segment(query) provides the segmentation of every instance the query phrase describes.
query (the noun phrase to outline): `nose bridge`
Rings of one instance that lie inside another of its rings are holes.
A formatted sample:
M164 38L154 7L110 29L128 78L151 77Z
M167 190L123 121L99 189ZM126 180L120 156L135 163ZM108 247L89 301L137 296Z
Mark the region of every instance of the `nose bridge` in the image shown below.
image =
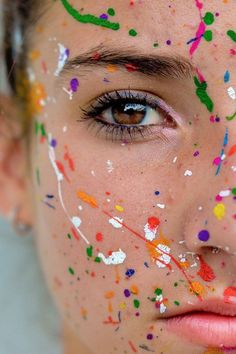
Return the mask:
M226 144L222 146L221 154L213 161L213 165L206 170L204 176L199 176L199 183L196 180L195 184L201 186L199 192L195 191L195 196L190 203L193 205L188 205L184 225L184 234L186 246L192 251L199 253L203 247L216 247L224 249L227 253L236 255L236 133L235 139L225 140ZM201 181L200 178L205 178ZM225 133L225 139L227 139Z

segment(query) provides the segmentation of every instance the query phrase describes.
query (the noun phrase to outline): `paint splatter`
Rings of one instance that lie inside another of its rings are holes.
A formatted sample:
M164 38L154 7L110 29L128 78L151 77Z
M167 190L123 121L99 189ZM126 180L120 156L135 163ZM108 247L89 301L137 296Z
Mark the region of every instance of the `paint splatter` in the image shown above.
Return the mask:
M235 42L236 42L236 32L232 30L228 30L227 33L228 36Z
M208 282L213 281L216 277L212 268L204 261L202 256L200 254L199 256L200 265L200 269L197 273L204 281Z
M83 14L85 15L80 14L78 10L71 5L67 0L61 0L62 4L68 13L68 14L72 16L73 18L81 23L86 23L92 24L110 29L114 30L118 30L120 29L120 25L119 23L111 22L106 19L100 18L90 14Z
M102 253L98 253L98 255L106 265L115 265L123 263L126 258L126 255L120 248L119 251L112 252L112 254L108 257L106 258Z
M226 207L223 203L219 203L214 207L213 212L214 214L218 220L222 220L224 218L226 211Z
M229 287L225 289L223 293L224 298L224 302L233 304L232 303L236 304L236 287Z
M147 222L144 227L145 237L146 239L151 241L155 239L158 228L160 224L160 220L158 218L154 217L149 217Z
M65 48L63 44L59 43L58 42L59 52L59 56L58 61L57 68L54 74L54 76L59 76L60 73L69 57L69 49Z
M200 100L207 108L209 112L212 112L214 108L214 106L213 102L206 92L207 88L207 84L205 81L201 82L200 82L196 76L194 78L194 82L197 88L196 91L196 93Z
M210 236L209 231L207 230L201 230L198 234L198 236L199 240L205 242L209 240Z
M114 228L118 229L123 227L122 226L123 219L122 219L118 217L114 217L110 219L109 218L109 222Z

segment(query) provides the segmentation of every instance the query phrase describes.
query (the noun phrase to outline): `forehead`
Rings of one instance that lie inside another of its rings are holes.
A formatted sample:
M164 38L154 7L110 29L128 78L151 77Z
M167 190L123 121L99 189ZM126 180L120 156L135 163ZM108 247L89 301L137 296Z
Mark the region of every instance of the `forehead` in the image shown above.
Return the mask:
M33 45L45 47L46 52L50 44L48 39L56 36L57 40L63 42L73 55L77 55L101 44L106 45L115 45L124 48L128 47L137 48L146 54L151 53L156 50L161 54L175 53L190 58L190 49L195 37L204 33L198 32L201 24L203 24L205 15L210 13L214 18L214 22L210 24L205 24L205 29L213 33L212 41L202 40L200 45L193 58L197 67L201 65L202 71L206 68L214 74L216 65L226 66L230 62L234 60L229 54L229 39L226 32L231 29L234 19L234 7L232 3L227 1L204 1L204 3L199 0L121 0L115 1L105 0L93 2L86 0L61 0L54 3L46 12L37 25L41 30L36 32L36 37ZM108 26L104 26L104 21L110 22Z

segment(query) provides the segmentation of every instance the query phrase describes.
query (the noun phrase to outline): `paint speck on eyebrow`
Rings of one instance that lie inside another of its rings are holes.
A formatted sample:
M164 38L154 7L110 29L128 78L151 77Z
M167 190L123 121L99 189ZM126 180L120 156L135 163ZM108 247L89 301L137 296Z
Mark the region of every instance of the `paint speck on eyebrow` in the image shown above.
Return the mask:
M114 217L109 219L109 223L115 228L117 229L122 228L122 225L123 219L122 219L118 217Z

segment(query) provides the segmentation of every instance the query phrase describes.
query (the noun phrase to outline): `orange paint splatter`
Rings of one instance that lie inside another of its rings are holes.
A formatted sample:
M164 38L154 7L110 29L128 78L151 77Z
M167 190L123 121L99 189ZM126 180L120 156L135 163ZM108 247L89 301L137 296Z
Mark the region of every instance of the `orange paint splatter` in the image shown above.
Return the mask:
M90 205L91 207L96 208L98 207L97 200L96 202L95 198L82 191L77 191L77 197Z
M228 156L232 156L235 152L236 154L236 144L232 146L228 154Z
M131 348L134 353L137 353L137 350L131 341L129 340L128 342Z
M110 299L114 297L114 292L113 291L109 291L107 292L106 292L104 296L105 296L106 299Z
M216 277L212 268L204 261L202 256L200 255L199 254L200 265L200 269L197 273L203 280L208 282L213 281Z

